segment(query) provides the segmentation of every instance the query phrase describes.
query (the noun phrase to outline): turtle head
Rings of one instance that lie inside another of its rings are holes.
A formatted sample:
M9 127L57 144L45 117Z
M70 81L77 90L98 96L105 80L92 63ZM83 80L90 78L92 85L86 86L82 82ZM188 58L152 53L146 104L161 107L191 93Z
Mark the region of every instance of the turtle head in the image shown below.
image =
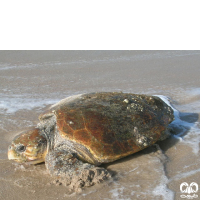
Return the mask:
M27 163L31 164L35 164L39 163L44 162L47 150L47 142L46 138L42 135L40 133L39 128L38 130L37 128L21 134L15 137L8 149L8 159L11 160L15 160L16 162L23 163L27 162Z

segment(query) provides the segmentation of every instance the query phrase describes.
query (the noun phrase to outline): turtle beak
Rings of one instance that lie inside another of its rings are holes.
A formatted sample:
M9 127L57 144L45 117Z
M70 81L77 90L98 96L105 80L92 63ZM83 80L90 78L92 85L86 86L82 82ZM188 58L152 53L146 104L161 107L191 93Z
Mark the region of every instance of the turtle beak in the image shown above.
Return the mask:
M33 165L37 164L45 162L44 161L44 159L36 159L32 161L29 160L29 161L25 163L30 165L35 164Z
M14 160L15 159L14 155L12 151L8 151L8 159L10 160Z
M8 149L8 159L11 160L16 160L14 161L19 162L17 158L16 159L16 154L14 150L12 149L11 144Z
M11 160L15 159L14 152L11 145L9 145L8 150L8 159Z

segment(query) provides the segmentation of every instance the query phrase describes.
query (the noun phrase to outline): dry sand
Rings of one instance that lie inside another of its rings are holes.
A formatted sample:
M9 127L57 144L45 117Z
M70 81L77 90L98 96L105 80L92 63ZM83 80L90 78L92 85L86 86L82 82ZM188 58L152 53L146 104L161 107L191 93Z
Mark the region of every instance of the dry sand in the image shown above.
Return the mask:
M164 200L181 199L180 184L184 182L190 183L195 182L200 186L200 161L199 157L200 131L200 78L200 51L195 51L0 51L0 163L0 200L19 200L27 199L31 200L60 199L120 199ZM20 165L7 160L7 148L15 135L37 124L39 114L52 104L71 95L96 91L118 91L149 94L158 94L170 97L175 108L180 111L180 118L177 122L176 134L183 134L178 136L173 136L166 140L144 150L128 157L103 166L112 173L112 178L100 184L85 188L77 193L50 177L45 168L44 164L36 165ZM196 194L200 200L200 189Z

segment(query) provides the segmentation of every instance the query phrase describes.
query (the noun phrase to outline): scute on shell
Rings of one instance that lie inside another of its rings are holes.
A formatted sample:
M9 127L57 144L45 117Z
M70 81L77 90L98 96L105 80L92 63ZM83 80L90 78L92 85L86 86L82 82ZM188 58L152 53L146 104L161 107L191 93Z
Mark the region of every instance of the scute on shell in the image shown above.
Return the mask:
M168 125L173 121L173 110L159 98L155 96L138 95L125 93L93 93L89 94L78 95L74 98L69 98L60 102L51 108L50 112L53 112L56 116L56 123L59 134L65 139L84 146L99 163L110 162L134 153L153 144L161 138L163 138Z

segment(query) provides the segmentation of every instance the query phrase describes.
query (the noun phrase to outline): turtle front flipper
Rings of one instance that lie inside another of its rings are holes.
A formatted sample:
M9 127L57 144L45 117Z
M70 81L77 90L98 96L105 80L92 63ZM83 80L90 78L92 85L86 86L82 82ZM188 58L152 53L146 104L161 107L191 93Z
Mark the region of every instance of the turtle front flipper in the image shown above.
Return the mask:
M110 174L106 169L98 167L88 163L84 163L83 161L79 160L76 154L74 153L68 152L65 150L59 150L61 149L50 152L46 155L45 163L46 167L50 174L59 178L61 178L58 183L62 183L71 187L75 189L87 186L90 186L103 181L112 176Z

